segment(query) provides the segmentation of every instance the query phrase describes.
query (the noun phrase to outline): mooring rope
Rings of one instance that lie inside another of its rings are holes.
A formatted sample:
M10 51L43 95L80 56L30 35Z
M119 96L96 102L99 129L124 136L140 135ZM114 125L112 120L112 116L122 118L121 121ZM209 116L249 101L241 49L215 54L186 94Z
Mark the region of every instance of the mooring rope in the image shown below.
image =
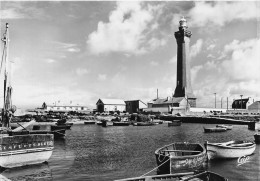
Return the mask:
M170 160L170 158L168 159L164 162L158 166L146 173L141 176L142 177L150 173L156 169L157 169L168 161Z
M64 136L65 136L65 134L58 132L60 131L64 131L61 129L60 130L56 130L52 131L55 132Z
M166 153L164 153L164 155L159 152L158 155L158 160L159 162L163 162L166 157L166 156L170 156L168 155L170 154L166 155ZM161 155L165 157L161 160L162 159L160 159Z

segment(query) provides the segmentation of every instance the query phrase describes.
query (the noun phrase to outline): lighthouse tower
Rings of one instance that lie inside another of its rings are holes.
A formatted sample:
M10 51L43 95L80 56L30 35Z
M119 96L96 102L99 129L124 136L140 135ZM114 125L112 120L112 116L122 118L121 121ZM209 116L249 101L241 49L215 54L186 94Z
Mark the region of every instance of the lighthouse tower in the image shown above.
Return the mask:
M175 90L173 98L174 97L185 97L191 108L192 107L196 107L196 99L193 93L191 85L190 66L190 59L189 48L190 38L192 34L190 30L188 30L187 22L185 18L183 17L179 22L179 31L175 32L175 36L177 43L177 81Z

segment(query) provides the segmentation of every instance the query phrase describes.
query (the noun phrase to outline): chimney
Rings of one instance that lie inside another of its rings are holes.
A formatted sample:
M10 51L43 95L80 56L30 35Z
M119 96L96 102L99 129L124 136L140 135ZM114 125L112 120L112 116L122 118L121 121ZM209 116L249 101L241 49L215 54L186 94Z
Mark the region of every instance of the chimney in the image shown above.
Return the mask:
M157 90L157 100L158 98L158 88Z

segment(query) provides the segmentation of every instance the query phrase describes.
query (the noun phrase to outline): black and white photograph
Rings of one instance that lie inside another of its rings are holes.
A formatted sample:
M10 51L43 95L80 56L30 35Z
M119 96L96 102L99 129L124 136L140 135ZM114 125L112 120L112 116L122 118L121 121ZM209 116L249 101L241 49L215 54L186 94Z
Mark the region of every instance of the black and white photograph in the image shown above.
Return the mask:
M135 0L123 1L42 1L30 0L26 1L0 0L0 21L1 51L0 82L0 181L174 181L260 181L260 20L260 1L195 1L141 1Z

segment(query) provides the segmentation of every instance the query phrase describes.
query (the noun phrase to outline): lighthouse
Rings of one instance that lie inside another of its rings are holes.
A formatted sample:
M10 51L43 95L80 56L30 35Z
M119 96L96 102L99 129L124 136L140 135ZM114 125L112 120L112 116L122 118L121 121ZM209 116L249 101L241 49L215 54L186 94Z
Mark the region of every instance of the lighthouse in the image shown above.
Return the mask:
M179 31L175 32L175 36L177 44L177 79L175 91L173 97L185 97L190 107L196 107L196 99L193 93L193 91L191 85L190 64L190 56L189 49L190 45L190 40L192 33L188 28L186 19L183 17L179 22Z

